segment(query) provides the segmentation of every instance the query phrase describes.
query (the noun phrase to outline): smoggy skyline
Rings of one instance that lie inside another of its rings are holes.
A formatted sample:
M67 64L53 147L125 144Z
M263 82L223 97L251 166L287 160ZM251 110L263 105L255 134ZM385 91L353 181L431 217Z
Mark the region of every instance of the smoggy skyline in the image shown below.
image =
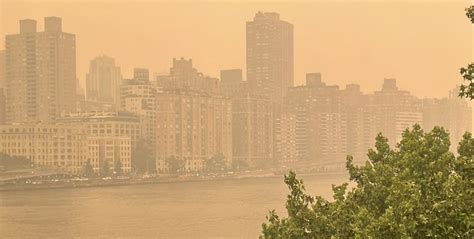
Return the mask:
M152 72L163 73L168 71L174 57L192 58L195 66L206 74L217 78L221 69L241 68L245 71L245 22L252 20L256 11L277 11L282 19L294 24L295 72L295 85L302 85L306 72L322 72L324 82L343 86L350 83L360 84L363 91L368 92L380 89L383 78L397 78L400 88L408 90L420 97L444 97L450 89L461 82L458 69L473 60L473 29L464 14L464 8L469 5L469 1L438 1L434 2L374 1L331 2L327 1L289 3L285 2L204 2L194 3L188 2L142 1L136 2L118 1L56 2L3 1L1 7L1 49L4 49L4 35L18 33L20 19L30 18L38 21L38 29L43 30L42 19L46 16L57 16L63 18L63 31L77 35L77 75L83 87L90 60L104 54L115 58L125 78L131 77L133 67L147 67Z

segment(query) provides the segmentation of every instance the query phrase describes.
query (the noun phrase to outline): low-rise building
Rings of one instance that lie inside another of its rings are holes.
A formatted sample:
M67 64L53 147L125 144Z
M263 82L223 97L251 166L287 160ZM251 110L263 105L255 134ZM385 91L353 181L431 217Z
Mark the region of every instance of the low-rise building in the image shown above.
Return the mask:
M63 114L61 118L57 119L58 122L74 125L84 125L87 136L96 136L100 137L105 136L127 136L131 138L131 144L133 149L141 135L139 118L135 114L128 112L81 112L79 113L75 113Z
M104 136L89 136L84 125L75 125L63 123L51 124L42 123L36 124L22 124L0 125L0 152L13 156L21 156L30 159L35 166L76 174L82 173L86 163L90 161L96 173L99 173L100 163L109 160L113 166L115 162L120 161L120 166L123 172L127 173L131 171L131 142L130 137Z
M93 167L94 171L100 174L104 167L107 167L109 172L114 172L118 173L119 168L124 173L131 173L131 142L130 137L118 136L119 137L109 136L94 136L87 138L87 153L86 158L90 163ZM103 165L107 164L107 166Z

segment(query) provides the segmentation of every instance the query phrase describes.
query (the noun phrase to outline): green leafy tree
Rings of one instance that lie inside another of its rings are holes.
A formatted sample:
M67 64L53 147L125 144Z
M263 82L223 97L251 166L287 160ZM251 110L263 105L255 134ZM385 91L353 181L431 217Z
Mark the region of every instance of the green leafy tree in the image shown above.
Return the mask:
M174 174L176 174L184 171L185 167L185 161L177 158L174 156L173 156L166 158L166 160L165 160L168 166L169 173Z
M132 154L131 160L132 164L132 168L135 172L140 173L144 173L155 172L156 170L155 160L153 157L152 151L149 142L146 140L142 139L137 142L137 145L133 151Z
M107 159L103 161L100 168L100 175L103 176L109 176L110 174L110 163L108 159Z
M462 97L472 100L474 99L474 63L472 63L465 67L461 68L460 71L465 83L464 84L460 86L460 89L459 96ZM472 6L466 9L466 16L472 21L470 22L474 24L474 6Z
M82 171L83 171L83 175L87 177L91 177L94 176L94 172L93 167L89 159L84 165Z
M220 154L217 154L212 157L204 162L204 164L203 171L208 172L222 172L226 170L227 168L227 163L225 160L225 159L224 155Z
M289 217L281 218L272 210L267 217L268 222L264 223L261 238L474 238L474 140L470 133L466 133L459 145L457 157L449 151L450 145L449 136L444 129L436 127L430 132L426 133L416 124L411 130L406 130L401 141L395 149L391 149L386 138L379 134L376 139L375 149L369 150L367 163L363 166L355 166L352 162L352 157L348 156L346 164L351 179L356 185L351 189L347 189L348 184L333 187L333 202L320 197L313 197L306 194L303 181L296 178L295 173L291 172L284 179L290 191L286 205Z

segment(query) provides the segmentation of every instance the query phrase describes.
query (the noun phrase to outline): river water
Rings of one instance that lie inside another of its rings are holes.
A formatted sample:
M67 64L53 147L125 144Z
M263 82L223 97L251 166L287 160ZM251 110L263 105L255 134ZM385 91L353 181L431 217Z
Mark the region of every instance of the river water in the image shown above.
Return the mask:
M93 188L64 189L10 192L0 192L0 238L6 238L257 238L269 209L276 209L280 215L285 215L285 202L288 191L282 178L256 178L249 179L195 182L187 182ZM341 175L303 176L308 193L317 194L331 199L331 184L340 184L346 181L347 177Z

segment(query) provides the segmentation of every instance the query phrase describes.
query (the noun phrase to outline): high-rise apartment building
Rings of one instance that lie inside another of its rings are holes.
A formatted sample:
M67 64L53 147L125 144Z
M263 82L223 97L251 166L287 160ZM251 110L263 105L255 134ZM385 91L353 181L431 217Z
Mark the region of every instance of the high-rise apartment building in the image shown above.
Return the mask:
M293 87L289 89L288 98L288 103L289 111L295 115L296 126L295 127L295 137L296 157L300 160L305 160L312 163L319 163L324 164L332 162L335 160L344 161L347 150L347 114L344 110L341 92L338 86L327 86L321 80L320 74L316 73L307 74L307 82L305 86Z
M407 91L399 90L396 84L396 79L385 79L382 89L380 91L376 91L373 96L373 112L375 119L376 131L381 133L389 139L389 143L393 148L402 138L402 134L405 129L410 128L415 124L423 125L423 115L421 105L421 100L412 95Z
M237 168L252 167L264 167L272 164L274 159L273 130L273 104L268 98L250 94L247 92L243 92L232 99L232 125L233 163Z
M6 63L6 82L7 122L47 122L52 121L62 113L75 110L76 51L75 46L75 35L63 32L61 18L55 17L45 17L45 28L43 32L37 32L35 20L26 19L20 21L20 33L6 36L5 47Z
M154 112L156 117L155 126L155 133L156 167L159 172L164 173L168 172L169 168L166 160L171 157L184 161L186 171L196 171L202 169L205 161L215 156L223 155L229 166L232 160L232 108L231 101L219 93L218 79L206 76L192 66L192 60L178 59L173 59L173 65L170 69L169 75L157 77L157 88Z
M354 162L359 163L365 162L367 153L369 149L374 147L375 139L377 133L376 131L375 118L373 114L374 108L369 95L363 94L360 90L360 86L355 84L349 84L341 93L343 109L347 116L347 154L353 156Z
M166 160L171 157L184 161L186 171L196 171L202 169L206 160L218 155L223 155L229 166L232 160L232 108L230 100L221 96L211 95L201 92L172 89L164 89L157 94L156 103L156 167L159 172L168 172L168 166Z
M277 162L284 163L292 163L297 161L296 142L296 126L297 128L296 114L290 110L288 105L286 102L281 109L281 111L274 124L277 127L274 127L274 157Z
M112 104L119 104L119 91L122 78L120 67L116 66L114 58L103 55L95 58L90 61L89 70L86 76L86 94L87 100L97 102L107 103Z
M261 94L270 98L274 101L280 102L286 95L289 87L292 87L294 83L293 50L293 25L285 21L280 20L279 14L270 12L258 12L254 17L253 21L246 22L246 52L247 74L247 80L253 93Z
M124 80L121 86L120 95L120 110L122 111L131 112L138 116L140 121L141 133L141 139L147 141L149 145L153 146L152 149L154 155L155 151L154 148L156 136L156 119L155 104L157 91L157 87L151 84L151 82L145 78L139 76L141 75L134 74L135 79Z

